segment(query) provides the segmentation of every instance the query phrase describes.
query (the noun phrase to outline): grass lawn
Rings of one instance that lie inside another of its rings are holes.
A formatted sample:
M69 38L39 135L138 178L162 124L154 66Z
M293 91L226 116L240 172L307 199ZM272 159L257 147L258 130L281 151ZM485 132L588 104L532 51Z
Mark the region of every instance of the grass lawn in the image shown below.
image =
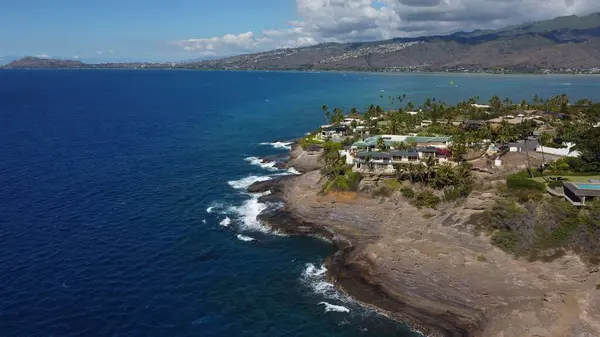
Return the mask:
M589 182L589 178L590 179L600 180L600 175L579 176L559 175L545 175L546 178L550 180L550 178L559 177L561 177L565 179L570 182L578 182L585 183ZM543 183L545 182L543 178L541 177L537 177L532 179Z

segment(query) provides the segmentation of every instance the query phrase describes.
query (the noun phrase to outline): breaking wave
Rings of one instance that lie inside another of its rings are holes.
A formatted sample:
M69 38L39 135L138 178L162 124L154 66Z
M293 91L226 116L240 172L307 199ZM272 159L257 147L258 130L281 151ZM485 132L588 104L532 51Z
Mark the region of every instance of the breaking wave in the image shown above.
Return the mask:
M232 187L236 189L246 189L255 182L266 181L271 179L271 177L267 176L249 176L238 180L232 181L228 181L228 184Z
M254 241L255 239L251 237L240 234L237 234L237 238L242 241L249 242Z
M258 201L259 197L265 195L269 194L271 192L266 192L264 193L252 194L250 199L246 200L242 205L230 207L230 211L238 215L241 222L241 227L245 230L265 232L269 232L267 228L263 226L262 222L259 220L257 218L260 213L267 208L267 205Z
M343 306L335 305L331 304L327 302L321 302L317 304L320 305L325 305L325 312L342 312L347 313L351 310Z
M265 142L259 144L262 145L269 145L273 147L273 148L282 149L291 150L291 148L292 142L282 142L279 141L275 142L271 142L273 143Z
M275 167L276 163L271 161L267 161L265 162L261 159L257 157L248 157L244 159L244 160L249 162L250 164L261 167L261 168L272 171L276 171L279 170Z
M229 217L225 217L225 219L224 219L219 223L221 226L228 227L231 223L231 219Z
M212 202L206 210L207 213L213 213L222 211L225 207L225 205L219 202Z
M294 175L298 175L303 174L294 168L292 167L288 169L287 172L289 172L289 173Z

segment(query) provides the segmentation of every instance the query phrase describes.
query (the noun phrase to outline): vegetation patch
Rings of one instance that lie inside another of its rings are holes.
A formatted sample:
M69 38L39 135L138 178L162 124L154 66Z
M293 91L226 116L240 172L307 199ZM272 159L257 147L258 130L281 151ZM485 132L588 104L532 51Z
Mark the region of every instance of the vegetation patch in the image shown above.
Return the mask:
M411 199L415 197L415 193L413 189L409 187L404 187L400 189L400 193L405 197L409 199Z
M429 189L425 189L416 193L412 202L413 205L419 208L434 208L442 201L439 197L435 195L433 191Z
M383 183L383 185L394 191L397 191L402 189L403 188L401 183L396 179L386 179Z
M307 149L311 147L312 146L319 146L323 144L323 140L317 139L316 134L317 133L312 133L300 139L298 143L302 148L303 149Z

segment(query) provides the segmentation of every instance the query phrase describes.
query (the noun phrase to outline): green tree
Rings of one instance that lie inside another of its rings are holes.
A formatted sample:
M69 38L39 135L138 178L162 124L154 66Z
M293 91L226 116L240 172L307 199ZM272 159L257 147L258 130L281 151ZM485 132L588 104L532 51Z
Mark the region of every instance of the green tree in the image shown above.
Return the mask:
M330 123L333 124L338 124L344 121L344 116L343 111L339 108L334 108L333 113L333 114L330 119Z
M379 139L377 141L377 148L381 151L385 151L386 149L385 141L384 141L383 137L379 137Z
M322 108L325 117L326 123L329 123L330 121L330 113L327 105L323 105Z
M496 111L497 111L501 110L503 106L502 103L502 102L498 96L493 96L489 101L489 103L490 107Z
M541 148L542 159L543 163L542 166L546 164L546 162L544 154L544 147L547 146L552 143L552 141L553 137L549 134L544 132L540 134L539 138L539 142L542 147Z

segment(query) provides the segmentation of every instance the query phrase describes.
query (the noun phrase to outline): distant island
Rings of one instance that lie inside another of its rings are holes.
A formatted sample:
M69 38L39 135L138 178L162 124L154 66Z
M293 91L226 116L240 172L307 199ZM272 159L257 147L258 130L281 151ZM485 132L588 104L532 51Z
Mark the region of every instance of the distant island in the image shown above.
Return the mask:
M460 32L442 36L426 36L410 38L397 38L383 41L346 43L329 43L306 47L283 49L206 61L170 62L133 62L90 64L74 61L27 57L10 63L1 68L8 69L42 68L107 69L113 68L136 69L193 69L216 70L269 70L342 71L405 72L454 72L477 73L542 73L593 74L600 73L600 12L586 16L567 16L495 30L477 30L470 32Z

